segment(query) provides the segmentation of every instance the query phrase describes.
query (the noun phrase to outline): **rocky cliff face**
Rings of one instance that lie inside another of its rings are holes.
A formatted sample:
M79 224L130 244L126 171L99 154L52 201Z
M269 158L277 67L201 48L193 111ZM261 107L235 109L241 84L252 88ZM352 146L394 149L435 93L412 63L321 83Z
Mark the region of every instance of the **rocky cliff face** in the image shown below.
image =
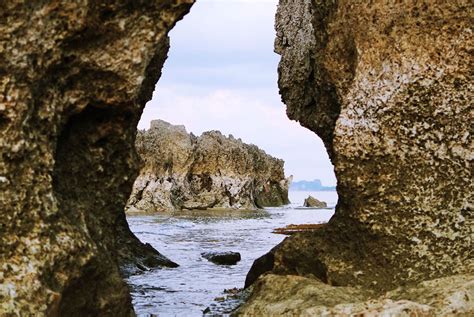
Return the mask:
M270 156L255 146L246 144L232 136L226 137L217 131L205 132L199 137L187 133L184 126L175 126L161 120L154 120L148 131L139 131L136 140L137 150L143 161L143 166L139 175L135 182L127 207L127 212L151 212L169 210L221 208L228 209L251 209L268 206L279 206L288 203L288 181L284 176L283 161Z
M133 312L128 289L119 274L118 259L128 262L139 260L146 265L165 264L172 265L149 246L141 244L129 230L123 210L138 171L137 158L133 147L138 120L145 103L150 98L168 50L168 31L190 8L193 0L139 1L26 1L5 0L0 8L0 207L2 214L0 221L0 308L2 315L51 315L130 316Z
M281 56L279 71L280 92L287 107L288 116L317 133L325 143L335 168L338 184L339 200L335 215L327 226L316 232L295 235L287 239L275 250L273 272L279 274L311 275L330 285L364 287L382 293L401 285L414 285L420 281L464 273L464 279L472 280L473 259L472 246L473 214L472 152L474 148L471 136L473 114L472 53L472 1L391 2L387 1L312 1L280 0L276 21L277 36L276 50ZM251 302L281 303L276 297L256 291ZM470 295L473 290L472 282L468 284Z

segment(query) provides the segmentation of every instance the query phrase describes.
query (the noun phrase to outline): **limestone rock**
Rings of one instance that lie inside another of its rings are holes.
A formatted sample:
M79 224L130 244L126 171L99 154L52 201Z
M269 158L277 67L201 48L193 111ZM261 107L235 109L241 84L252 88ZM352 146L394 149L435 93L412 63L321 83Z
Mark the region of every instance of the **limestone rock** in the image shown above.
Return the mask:
M274 268L274 248L272 250L255 260L252 265L246 277L245 281L244 288L248 288L262 275L270 271Z
M232 137L226 137L217 131L206 132L199 137L187 133L184 126L175 126L161 120L153 120L149 130L138 132L136 143L137 150L144 162L139 176L135 182L133 190L127 205L127 211L153 212L167 210L224 208L229 209L254 209L258 207L277 206L288 203L288 181L284 178L283 161L270 156L253 145L248 145Z
M321 208L325 208L327 207L327 203L323 201L319 201L319 200L310 195L309 197L304 200L304 204L303 205L304 207Z
M469 1L422 3L402 2L391 5L384 1L308 1L280 0L276 24L277 31L276 50L281 56L279 84L282 97L288 108L288 115L321 136L326 145L335 169L339 199L335 214L321 234L297 235L286 240L284 248L289 251L293 240L312 240L304 244L314 245L314 249L305 251L316 262L321 261L327 268L328 279L339 285L366 283L370 285L373 279L390 288L402 282L417 281L465 272L473 259L471 250L473 221L472 206L474 187L471 174L473 141L469 136L472 119L472 83L469 51L472 44L470 13L474 5ZM345 278L349 271L371 271L355 279ZM290 261L291 268L282 263L282 270L299 271L298 263ZM387 276L391 276L389 283L382 283Z
M288 115L319 135L325 144L335 169L339 199L334 216L327 225L316 231L296 234L286 239L275 249L272 273L311 276L332 285L373 289L380 294L403 285L417 285L422 281L458 275L471 280L473 271L472 232L474 225L472 207L474 188L472 169L474 144L471 136L473 115L472 44L472 1L401 2L349 0L280 0L276 21L276 50L281 56L279 67L279 87Z
M460 275L427 281L413 287L400 287L393 291L377 296L370 292L362 289L350 287L333 287L315 279L291 275L283 276L270 274L261 278L255 283L253 292L246 304L234 315L241 316L377 316L467 316L474 314L474 276L466 276Z
M137 157L133 146L137 123L146 101L150 99L168 50L169 41L167 33L190 8L193 0L141 1L30 1L6 0L0 6L0 309L2 316L131 316L133 312L128 288L119 273L118 263L140 261L143 265L166 261L154 249L142 244L129 230L123 210L138 171Z

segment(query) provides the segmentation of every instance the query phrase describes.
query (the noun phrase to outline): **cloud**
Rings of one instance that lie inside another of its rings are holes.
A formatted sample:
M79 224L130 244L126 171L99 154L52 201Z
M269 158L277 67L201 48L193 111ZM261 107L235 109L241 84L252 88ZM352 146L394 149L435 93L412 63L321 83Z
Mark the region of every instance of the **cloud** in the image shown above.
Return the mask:
M274 18L277 1L256 3L241 1L226 1L207 2L197 1L188 15L170 32L171 44L170 57L165 65L165 70L173 69L170 80L182 79L192 81L213 82L217 80L234 83L241 78L251 79L255 82L260 79L260 83L263 83L262 79L269 80L268 76L272 76L276 82L276 70L279 58L273 51L273 44L275 36L274 25ZM190 74L197 74L202 76L186 76ZM186 73L187 70L196 71L193 73Z
M188 15L181 21L177 25L170 33L172 40L172 45L182 45L187 49L180 52L186 54L188 50L195 51L202 51L227 52L231 51L236 53L245 52L262 52L261 47L268 47L273 48L273 42L275 34L274 25L274 18L278 1L231 1L227 0L219 1L203 1L199 0L195 4ZM218 46L219 50L216 51L211 48Z
M331 185L335 184L333 169L321 140L312 132L289 120L285 112L285 106L281 103L277 85L277 68L279 57L273 51L273 44L275 33L273 26L277 0L260 1L226 0L198 0L191 11L171 32L171 49L153 98L147 105L139 125L141 129L149 127L150 120L159 118L174 124L183 124L196 135L209 130L219 130L225 134L231 134L247 143L254 143L271 155L284 159L287 176L293 174L297 180L319 178L326 184Z
M269 96L267 91L259 91L236 89L221 89L212 91L206 94L184 89L179 86L165 86L157 90L153 99L147 105L138 128L144 129L149 127L149 122L153 119L159 118L174 124L184 124L188 131L198 135L205 131L212 130L218 130L227 135L231 134L247 143L254 143L271 155L285 160L286 175L294 175L296 179L308 179L321 178L325 184L335 184L332 167L322 142L314 133L302 127L297 123L289 120L286 115L284 105L270 101L276 96Z

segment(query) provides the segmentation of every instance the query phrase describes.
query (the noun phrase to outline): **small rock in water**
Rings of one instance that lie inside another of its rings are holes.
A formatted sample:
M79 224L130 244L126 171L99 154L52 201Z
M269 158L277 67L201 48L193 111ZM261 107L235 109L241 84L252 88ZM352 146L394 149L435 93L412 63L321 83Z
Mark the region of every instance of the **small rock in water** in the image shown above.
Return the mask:
M201 256L206 259L216 264L225 265L234 265L239 261L241 260L241 256L240 253L236 252L208 252L204 253L201 253Z
M230 289L225 289L224 292L225 294L229 294L234 295L238 294L244 289L235 287Z
M304 207L322 208L326 208L327 207L327 203L323 201L319 201L319 200L311 196L307 196L309 197L305 199L304 203Z

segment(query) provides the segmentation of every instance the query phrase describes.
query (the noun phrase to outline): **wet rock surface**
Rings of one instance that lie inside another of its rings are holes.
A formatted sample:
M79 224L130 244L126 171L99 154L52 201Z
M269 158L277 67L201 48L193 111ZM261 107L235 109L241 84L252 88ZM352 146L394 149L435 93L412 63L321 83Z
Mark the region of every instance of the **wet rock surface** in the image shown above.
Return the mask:
M127 212L149 212L191 209L250 209L288 204L288 192L289 180L285 179L282 160L271 157L254 145L248 145L232 136L226 137L217 131L205 132L199 137L187 133L184 126L173 125L161 120L153 120L149 130L138 132L136 143L137 150L143 161L143 166L139 175L135 182L131 196L127 204Z
M400 286L413 287L404 299L429 306L428 295L416 295L424 280L436 292L436 286L448 293L456 292L456 286L428 282L438 279L461 279L461 283L471 283L473 268L472 238L473 216L472 212L473 188L471 171L473 146L470 129L472 118L472 63L468 53L472 48L470 13L474 5L468 1L419 3L413 2L389 3L385 1L305 1L281 0L276 17L276 50L281 56L279 68L279 88L289 116L315 132L323 139L335 169L339 199L335 215L327 225L315 231L294 234L279 245L274 251L273 273L281 275L302 275L335 286L352 287L394 297L390 291ZM270 305L281 290L277 281L272 287L255 289L254 295L242 313L256 312L252 305ZM287 294L274 307L285 307L292 300L296 303L328 307L332 305L301 293ZM471 297L467 296L462 311L472 311ZM298 307L285 309L284 314L296 312ZM352 302L357 301L356 295L348 291ZM340 297L339 303L347 302L348 298ZM276 315L284 312L274 310Z
M142 244L129 230L123 210L138 171L138 160L133 146L137 123L146 101L150 99L168 50L169 41L167 33L189 9L193 1L180 0L151 2L119 1L36 1L30 2L7 0L0 7L0 206L2 213L0 224L0 309L2 315L97 316L131 316L133 312L128 288L120 276L118 263L131 263L144 260L148 265L168 262L157 251Z
M318 208L325 208L327 207L327 203L323 201L320 201L312 196L307 196L309 197L305 199L304 202L303 206L305 207Z
M201 256L206 259L216 264L221 265L234 265L241 260L241 256L240 253L236 252L226 251L228 252L209 252L201 253Z

